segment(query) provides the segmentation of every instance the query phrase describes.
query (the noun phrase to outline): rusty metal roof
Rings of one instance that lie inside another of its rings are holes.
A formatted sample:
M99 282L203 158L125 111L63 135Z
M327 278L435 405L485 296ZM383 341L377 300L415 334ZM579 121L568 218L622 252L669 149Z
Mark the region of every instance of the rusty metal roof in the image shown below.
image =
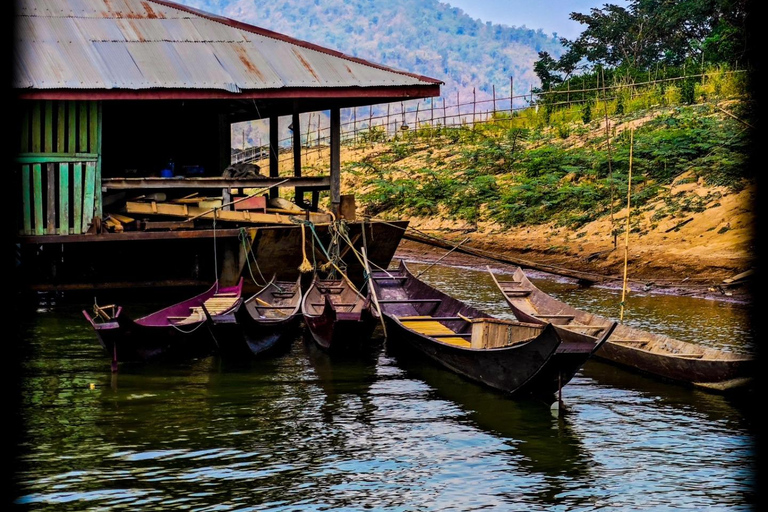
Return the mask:
M177 90L224 91L230 93L298 88L402 88L427 86L431 89L443 83L438 80L386 67L264 29L163 0L21 0L16 9L17 30L14 51L14 87L23 90L131 90L136 91Z

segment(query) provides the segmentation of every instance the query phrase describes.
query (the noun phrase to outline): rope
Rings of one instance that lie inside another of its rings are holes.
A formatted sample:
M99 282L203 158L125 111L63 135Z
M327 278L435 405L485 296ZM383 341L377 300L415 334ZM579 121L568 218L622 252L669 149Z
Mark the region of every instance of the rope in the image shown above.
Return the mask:
M257 258L253 252L253 245L250 241L245 228L240 228L240 232L238 236L242 242L243 247L246 254L246 262L252 281L257 285L265 287L269 284L260 269ZM263 285L257 281L253 274L251 264L251 257L264 284Z
M313 270L313 265L309 261L306 254L306 244L305 225L302 221L301 225L302 247L303 260L298 270L302 273L306 273Z
M184 334L189 334L193 333L202 326L205 322L205 320L201 320L195 327L188 331L185 330L174 324L168 324L170 325L175 329L180 332Z

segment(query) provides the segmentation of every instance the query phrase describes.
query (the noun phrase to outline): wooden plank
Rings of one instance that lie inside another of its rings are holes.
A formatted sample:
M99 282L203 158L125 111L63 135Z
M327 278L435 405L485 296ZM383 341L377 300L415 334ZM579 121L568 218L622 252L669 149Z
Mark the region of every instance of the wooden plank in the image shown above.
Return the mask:
M42 144L41 139L42 135L41 130L41 103L35 100L32 111L32 127L31 140L32 152L39 153L42 151Z
M67 145L67 153L76 153L76 102L72 101L67 101L67 122L68 126Z
M77 234L82 233L82 178L83 180L82 163L77 163L73 164L73 174L72 178L73 188L73 232Z
M56 179L55 164L49 162L46 166L47 181L46 183L47 193L46 220L46 234L56 234Z
M72 162L97 161L99 155L88 153L23 153L15 156L15 162L23 164L43 163L54 162L52 163L67 162Z
M69 166L66 162L59 164L59 234L65 235L69 233Z
M45 233L43 221L43 213L42 200L43 196L42 185L42 168L40 164L33 164L33 191L34 213L34 231L36 235L42 235Z
M56 151L61 153L66 152L65 129L65 103L62 101L57 101L57 122Z
M92 162L87 162L86 165L85 178L83 190L83 203L81 228L82 232L86 232L90 223L93 219L94 213L94 197L95 175L95 164Z
M22 198L23 220L23 230L24 234L29 235L33 234L32 227L32 222L31 218L32 214L32 198L30 194L30 166L25 164L22 168Z
M147 214L180 217L213 219L214 212L204 209L183 204L161 203L152 202L146 203L128 201L126 205L126 213L133 214ZM261 213L246 211L229 211L217 210L215 219L223 221L265 224L296 224L293 220L296 216L277 214ZM328 223L331 219L330 215L315 213L309 213L309 220L314 223Z
M136 178L104 178L101 183L106 190L181 189L222 189L227 188L264 189L272 187L287 188L300 186L307 190L329 190L331 179L327 176L319 176L315 177L305 176L303 177L248 179L240 179L217 177L179 178L146 177Z
M53 152L53 102L49 100L44 103L44 152L48 153Z
M78 151L84 152L88 152L88 126L87 128L88 121L87 102L81 101L79 104L79 116L78 139Z

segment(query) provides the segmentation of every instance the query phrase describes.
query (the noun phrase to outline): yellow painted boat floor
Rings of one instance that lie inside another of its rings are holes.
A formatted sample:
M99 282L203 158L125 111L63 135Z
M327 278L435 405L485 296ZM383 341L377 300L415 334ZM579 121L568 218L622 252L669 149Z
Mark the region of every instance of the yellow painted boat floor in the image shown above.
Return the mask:
M455 334L451 329L435 320L422 320L431 317L427 316L411 316L407 317L400 317L401 323L406 327L419 333L430 337ZM470 341L460 337L438 337L437 339L442 342L466 348L469 348L471 345ZM419 319L418 321L408 321L410 319L412 320Z

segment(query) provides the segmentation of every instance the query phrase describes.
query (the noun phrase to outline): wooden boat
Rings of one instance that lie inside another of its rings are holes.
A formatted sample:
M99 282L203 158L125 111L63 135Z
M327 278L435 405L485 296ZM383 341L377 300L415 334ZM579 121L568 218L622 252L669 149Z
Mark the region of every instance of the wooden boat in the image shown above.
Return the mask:
M413 348L444 367L472 380L509 394L528 392L551 394L552 389L549 381L537 390L531 385L550 363L561 341L554 327L538 323L526 323L495 318L456 299L432 287L415 277L401 260L398 270L374 271L371 276L378 303L385 320L387 341Z
M366 286L367 293L363 294L349 281L343 277L339 278L321 278L316 274L309 288L302 299L302 314L307 331L318 345L324 349L336 351L364 343L370 339L378 322L372 312L371 287Z
M184 358L205 356L214 352L216 347L208 329L203 326L207 320L204 307L213 318L234 311L240 303L243 280L242 277L236 286L220 287L218 281L203 293L135 320L125 314L122 307L114 305L100 307L95 304L93 317L84 309L83 314L93 327L102 346L113 359L113 370L119 361L143 361L161 358Z
M749 386L757 363L752 356L728 352L683 341L620 324L616 326L604 344L595 352L594 357L633 371L637 371L673 382L717 392L723 392ZM517 268L510 280L499 280L491 273L495 282L517 319L526 322L552 323L573 332L580 332L593 338L602 337L613 322L609 319L578 309L543 292L530 281L522 269Z
M302 296L301 277L293 281L277 280L274 276L267 285L242 303L234 310L226 314L210 315L208 326L215 341L219 354L224 357L246 357L275 352L288 346L298 332L302 318L300 309ZM203 308L207 313L207 308L204 304Z

